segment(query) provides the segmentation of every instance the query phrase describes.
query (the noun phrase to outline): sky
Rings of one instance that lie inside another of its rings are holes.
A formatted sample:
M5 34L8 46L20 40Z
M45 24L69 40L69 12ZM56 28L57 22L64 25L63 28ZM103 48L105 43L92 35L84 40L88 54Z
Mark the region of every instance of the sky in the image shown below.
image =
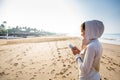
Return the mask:
M73 35L80 35L80 26L84 21L91 20L95 19L103 21L105 28L104 34L105 33L120 33L120 15L119 17L120 11L120 0L0 0L0 23L4 22L2 21L7 21L6 27L7 26L12 26L10 27L21 26L25 26L40 29L47 31L59 33L67 33Z

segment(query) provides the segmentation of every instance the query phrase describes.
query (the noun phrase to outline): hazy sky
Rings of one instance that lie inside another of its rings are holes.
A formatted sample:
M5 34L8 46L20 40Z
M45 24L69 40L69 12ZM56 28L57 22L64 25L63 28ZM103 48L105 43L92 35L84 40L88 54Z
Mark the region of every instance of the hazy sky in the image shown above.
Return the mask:
M120 15L119 17L120 11L120 0L0 0L0 23L2 23L2 21L7 21L7 25L14 26L20 26L35 27L38 29L43 29L47 31L64 33L68 33L78 35L80 34L80 28L79 28L81 23L87 20L97 19L103 21L105 26L105 32L103 33L120 33Z

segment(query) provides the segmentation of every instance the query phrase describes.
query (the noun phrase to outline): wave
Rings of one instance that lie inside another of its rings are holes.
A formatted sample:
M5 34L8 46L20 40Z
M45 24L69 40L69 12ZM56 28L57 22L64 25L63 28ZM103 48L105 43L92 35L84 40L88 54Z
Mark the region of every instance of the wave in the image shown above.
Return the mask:
M113 44L120 45L120 34L103 34L101 38L99 40L104 43L108 43Z

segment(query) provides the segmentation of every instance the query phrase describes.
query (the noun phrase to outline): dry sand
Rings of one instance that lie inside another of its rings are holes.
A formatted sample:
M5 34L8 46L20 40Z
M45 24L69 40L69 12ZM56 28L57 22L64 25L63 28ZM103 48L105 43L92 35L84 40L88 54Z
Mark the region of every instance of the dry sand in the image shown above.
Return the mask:
M101 75L103 80L120 80L120 45L105 44L104 42L103 47L103 53L101 61L101 70L100 68Z
M0 50L0 80L78 80L78 69L77 64L75 61L74 55L72 53L69 47L68 46L70 43L80 48L81 42L79 38L63 37L51 37L45 38L47 37L43 37L41 38L34 38L24 39L6 40L1 40L0 43L1 43ZM120 75L120 46L105 44L103 44L104 50L101 62L101 69L100 71L102 75L102 79L105 80L119 80L120 78L119 73Z

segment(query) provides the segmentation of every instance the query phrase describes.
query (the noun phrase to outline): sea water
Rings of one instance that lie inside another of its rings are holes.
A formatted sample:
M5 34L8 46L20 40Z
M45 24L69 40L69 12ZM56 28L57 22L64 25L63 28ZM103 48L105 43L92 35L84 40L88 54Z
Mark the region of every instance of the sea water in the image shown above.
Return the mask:
M113 44L120 45L120 33L118 34L103 34L99 39L100 42L105 43ZM67 34L67 36L78 37L82 38L81 37L80 34Z
M103 34L101 38L99 40L104 43L114 44L119 45L120 45L120 34Z

